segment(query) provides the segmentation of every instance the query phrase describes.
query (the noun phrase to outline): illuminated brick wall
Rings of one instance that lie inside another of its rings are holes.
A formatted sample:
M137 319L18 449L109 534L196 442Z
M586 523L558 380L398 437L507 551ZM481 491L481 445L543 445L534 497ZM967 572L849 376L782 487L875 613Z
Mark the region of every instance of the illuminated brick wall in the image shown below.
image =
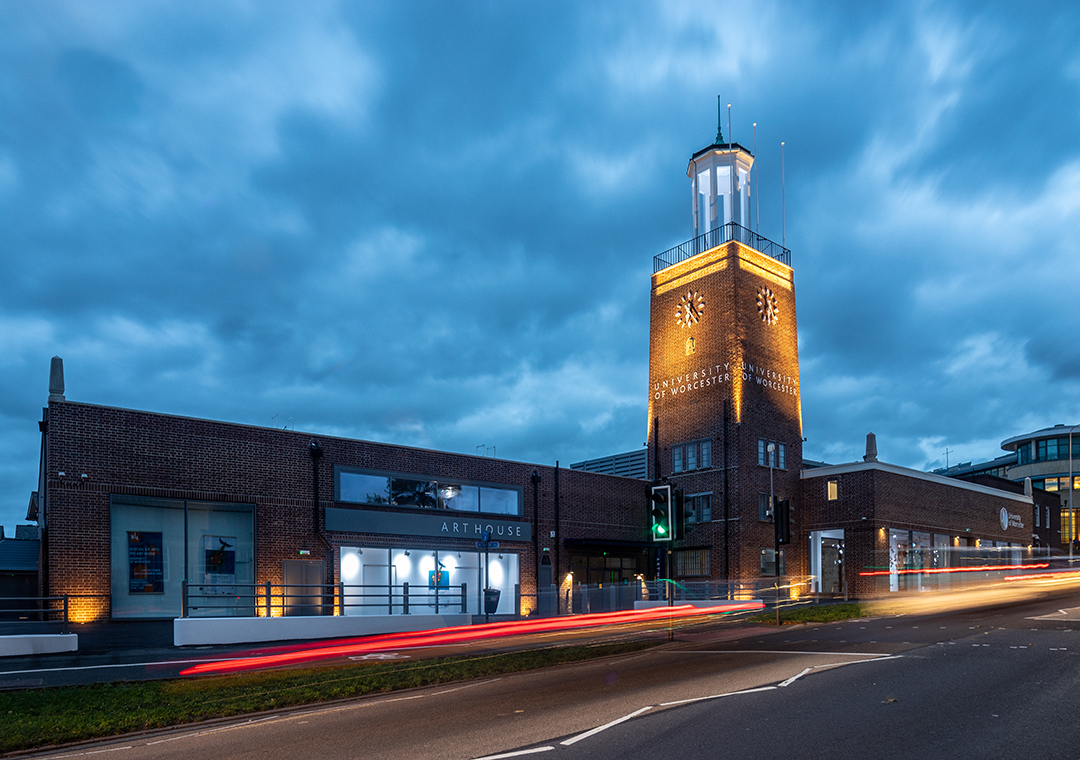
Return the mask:
M560 468L558 538L549 538L555 528L555 467L161 414L64 401L49 403L47 431L48 526L43 537L49 551L42 576L46 594L95 595L73 604L73 620L108 619L110 584L110 494L123 494L163 498L255 504L255 582L282 583L282 560L303 558L326 561L328 582L337 582L335 555L315 530L310 441L318 439L324 451L319 463L319 532L325 528L324 508L334 506L334 465L519 486L523 496L523 522L535 522L536 548L558 557L557 579L563 579L570 567L569 553L561 545L565 539L645 541L647 487L639 480ZM322 532L331 545L405 546L418 542L441 549L475 551L475 540ZM518 553L522 594L535 593L537 557L533 542L503 542L503 550ZM537 489L538 511L534 511L532 472L542 477ZM380 507L379 512L416 512L406 508Z
M659 456L659 474L688 494L712 492L712 521L692 526L677 548L710 547L711 578L722 579L727 568L731 577L751 581L760 579L760 549L773 547L773 523L758 521L758 494L769 492L769 468L758 465L758 438L785 444L787 469L774 471L774 493L789 498L797 521L802 441L796 315L792 269L734 240L652 275L649 407L649 468L653 477ZM711 441L712 468L690 473L672 473L672 445L699 440ZM805 573L805 544L798 535L785 551L788 575ZM653 419L658 419L659 440L654 440ZM724 567L726 545L729 568Z
M845 578L850 595L866 597L889 590L889 576L860 576L861 571L887 569L888 535L889 529L910 530L968 540L985 539L1018 544L1026 549L1033 541L1033 505L1007 496L1002 490L928 474L879 462L847 464L805 471L802 485L802 531L805 536L811 531L841 529L845 530ZM1022 524L1002 529L999 519L1001 508L1020 517ZM828 480L837 481L837 497L833 502L827 499Z

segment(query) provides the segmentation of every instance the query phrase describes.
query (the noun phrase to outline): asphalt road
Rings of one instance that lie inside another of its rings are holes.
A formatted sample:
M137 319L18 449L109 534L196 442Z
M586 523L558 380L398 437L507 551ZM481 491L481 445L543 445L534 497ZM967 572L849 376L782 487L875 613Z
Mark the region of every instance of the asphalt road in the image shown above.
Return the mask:
M1071 731L1080 702L1080 597L1026 602L973 611L849 621L840 624L744 629L735 637L730 628L684 628L675 643L633 655L562 666L490 680L437 687L93 743L45 754L71 757L112 750L131 760L199 757L468 758L541 754L551 758L642 758L993 757L1080 758L1080 744Z

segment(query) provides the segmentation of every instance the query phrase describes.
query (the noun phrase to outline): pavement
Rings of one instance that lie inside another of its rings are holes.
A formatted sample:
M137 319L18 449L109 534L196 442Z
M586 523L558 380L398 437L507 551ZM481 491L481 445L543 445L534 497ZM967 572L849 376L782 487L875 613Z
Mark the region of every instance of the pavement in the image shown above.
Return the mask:
M182 663L217 657L225 657L234 652L252 650L252 645L209 647L173 647L173 620L153 620L148 621L113 621L69 624L69 632L79 636L79 651L0 658L0 690L99 682L110 680L146 680L169 676L168 672L163 673L161 664L174 662ZM25 626L13 631L11 623L0 625L0 635L29 632ZM60 633L58 628L34 632ZM182 665L166 669L178 671Z

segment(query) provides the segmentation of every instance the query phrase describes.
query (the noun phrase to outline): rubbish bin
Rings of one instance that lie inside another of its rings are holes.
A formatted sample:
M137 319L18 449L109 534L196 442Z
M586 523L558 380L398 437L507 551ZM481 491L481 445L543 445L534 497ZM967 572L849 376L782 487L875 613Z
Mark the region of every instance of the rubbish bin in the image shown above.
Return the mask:
M484 590L484 596L485 614L496 614L498 609L501 590L493 588L488 588Z

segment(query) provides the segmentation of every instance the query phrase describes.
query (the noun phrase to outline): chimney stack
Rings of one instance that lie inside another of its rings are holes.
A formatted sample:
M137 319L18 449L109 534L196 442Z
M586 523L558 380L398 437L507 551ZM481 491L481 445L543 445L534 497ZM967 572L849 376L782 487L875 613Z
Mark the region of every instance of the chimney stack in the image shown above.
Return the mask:
M866 435L866 453L864 457L864 462L874 462L878 461L877 456L877 451L876 438L875 434L871 432Z
M54 356L51 360L49 383L49 393L48 402L65 401L65 388L63 364L62 358L58 356Z

